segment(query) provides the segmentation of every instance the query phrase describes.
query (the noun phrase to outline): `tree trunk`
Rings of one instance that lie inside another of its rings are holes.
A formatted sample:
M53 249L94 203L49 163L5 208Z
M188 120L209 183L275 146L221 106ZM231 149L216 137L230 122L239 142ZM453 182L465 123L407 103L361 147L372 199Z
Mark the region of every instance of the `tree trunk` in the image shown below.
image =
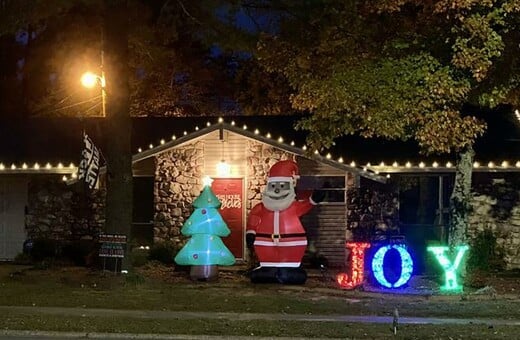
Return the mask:
M106 221L105 228L107 233L126 234L128 244L131 236L132 210L132 191L131 134L131 121L129 111L129 87L128 80L129 76L128 61L128 25L127 0L104 0L104 7L103 47L104 55L104 71L106 79L106 128L105 135L107 139L106 155L107 165ZM130 269L130 263L127 250L124 257L121 269L126 270Z
M459 153L456 168L455 181L453 191L450 200L450 219L448 243L452 250L456 246L466 244L466 233L468 229L469 215L471 208L470 202L471 198L471 181L474 152L472 147L467 147Z

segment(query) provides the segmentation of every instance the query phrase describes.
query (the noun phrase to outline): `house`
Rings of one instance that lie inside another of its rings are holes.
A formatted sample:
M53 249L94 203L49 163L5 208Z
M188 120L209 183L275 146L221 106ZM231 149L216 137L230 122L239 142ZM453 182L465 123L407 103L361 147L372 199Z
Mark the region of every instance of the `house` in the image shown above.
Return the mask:
M305 145L305 133L292 129L294 117L231 117L224 119L213 117L134 119L132 134L135 153L133 157L134 189L134 244L150 244L164 241L183 242L180 230L184 221L191 213L191 203L200 192L204 175L214 178L213 190L224 203L221 213L232 231L231 236L223 239L240 263L248 260L244 237L245 224L248 212L260 199L270 165L280 159L293 159L299 164L301 178L297 186L299 190L324 189L327 193L325 202L303 218L309 240L309 253L326 259L330 266L343 267L346 261L345 240L397 236L406 238L413 248L422 249L429 240L444 242L447 235L447 207L454 174L454 159L443 157L421 157L413 144L380 140L363 140L353 137L344 137L328 152L307 152ZM103 179L100 188L89 195L80 195L70 181L76 172L81 150L81 131L85 130L102 151L108 137L101 134L102 120L60 119L33 120L15 128L2 128L9 139L0 150L0 203L3 208L0 215L0 259L12 259L21 251L24 239L42 237L67 241L93 238L103 228ZM476 184L483 182L487 192L476 191L471 236L492 228L503 251L508 268L520 268L520 255L517 245L520 240L520 212L515 179L520 171L520 156L515 147L515 140L501 128L500 133L478 143L475 170ZM493 196L493 188L510 192L507 200Z

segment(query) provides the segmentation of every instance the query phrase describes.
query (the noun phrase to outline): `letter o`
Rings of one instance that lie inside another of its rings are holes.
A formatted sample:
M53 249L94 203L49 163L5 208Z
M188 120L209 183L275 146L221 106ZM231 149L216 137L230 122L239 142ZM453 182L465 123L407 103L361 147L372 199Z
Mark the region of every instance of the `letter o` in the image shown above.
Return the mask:
M372 260L372 269L374 276L379 283L383 286L389 288L397 288L402 286L408 282L411 277L413 270L413 262L412 258L405 245L401 244L395 244L393 245L388 245L380 247L376 252ZM383 263L386 255L388 251L393 248L399 252L401 263L401 271L400 278L393 284L389 282L386 278L384 274L384 268Z

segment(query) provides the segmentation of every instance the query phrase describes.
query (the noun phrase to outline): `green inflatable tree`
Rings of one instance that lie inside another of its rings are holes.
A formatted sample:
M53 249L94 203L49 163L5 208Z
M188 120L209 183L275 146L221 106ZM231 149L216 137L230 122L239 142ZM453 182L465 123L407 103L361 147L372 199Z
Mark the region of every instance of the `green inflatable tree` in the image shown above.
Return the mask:
M175 262L180 265L192 265L190 275L192 279L201 280L209 280L218 276L218 269L217 265L233 265L235 262L235 257L223 243L220 237L226 237L231 233L218 211L221 205L221 203L212 191L209 184L206 184L198 198L193 203L195 210L186 221L181 230L182 235L191 237L175 257Z

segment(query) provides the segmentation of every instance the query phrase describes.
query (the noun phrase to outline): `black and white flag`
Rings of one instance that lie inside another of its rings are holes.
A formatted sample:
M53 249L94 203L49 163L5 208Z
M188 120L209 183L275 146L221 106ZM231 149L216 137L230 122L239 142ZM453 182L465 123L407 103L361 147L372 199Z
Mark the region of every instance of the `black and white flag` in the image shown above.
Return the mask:
M93 189L96 185L99 173L100 163L100 153L98 149L87 134L83 132L83 139L85 146L82 152L82 156L78 171L78 179L83 180L87 184L89 189Z

